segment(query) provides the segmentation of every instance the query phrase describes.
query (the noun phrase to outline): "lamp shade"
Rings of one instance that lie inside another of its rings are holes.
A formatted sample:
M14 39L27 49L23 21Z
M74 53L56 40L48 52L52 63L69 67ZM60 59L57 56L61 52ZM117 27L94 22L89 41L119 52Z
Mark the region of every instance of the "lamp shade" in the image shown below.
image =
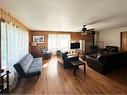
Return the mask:
M33 42L32 41L31 46L37 46L37 42Z

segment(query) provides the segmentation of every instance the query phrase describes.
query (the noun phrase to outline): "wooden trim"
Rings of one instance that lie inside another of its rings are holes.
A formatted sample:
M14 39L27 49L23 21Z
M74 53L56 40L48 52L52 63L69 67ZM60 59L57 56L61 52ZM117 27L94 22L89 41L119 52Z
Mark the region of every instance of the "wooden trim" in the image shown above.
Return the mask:
M4 22L6 21L2 18L0 18L0 22Z
M122 53L122 32L120 32L120 50Z
M8 23L11 23L19 27L24 30L31 31L29 29L18 20L14 17L8 12L4 9L1 9L0 7L0 20L5 21Z
M42 30L30 30L33 32L49 32L53 33L51 32L56 33L81 33L78 31L54 31Z

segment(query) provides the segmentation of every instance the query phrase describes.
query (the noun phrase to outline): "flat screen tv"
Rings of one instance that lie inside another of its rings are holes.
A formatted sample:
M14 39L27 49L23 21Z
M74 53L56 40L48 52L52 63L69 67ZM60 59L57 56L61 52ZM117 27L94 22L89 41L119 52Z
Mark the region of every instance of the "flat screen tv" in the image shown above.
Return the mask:
M79 49L80 47L80 43L71 43L70 45L70 49Z

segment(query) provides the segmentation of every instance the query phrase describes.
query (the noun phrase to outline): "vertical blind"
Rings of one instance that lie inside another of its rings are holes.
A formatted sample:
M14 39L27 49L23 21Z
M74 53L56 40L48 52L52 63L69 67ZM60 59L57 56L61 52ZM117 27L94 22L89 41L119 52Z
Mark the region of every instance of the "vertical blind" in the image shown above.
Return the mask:
M1 67L4 69L10 70L11 71L13 67L13 64L17 63L18 61L28 53L28 31L24 30L21 29L11 24L12 23L1 22Z
M70 41L70 34L49 34L48 39L48 50L54 52L56 52L56 50L61 50L68 51L70 48L70 43L69 45Z

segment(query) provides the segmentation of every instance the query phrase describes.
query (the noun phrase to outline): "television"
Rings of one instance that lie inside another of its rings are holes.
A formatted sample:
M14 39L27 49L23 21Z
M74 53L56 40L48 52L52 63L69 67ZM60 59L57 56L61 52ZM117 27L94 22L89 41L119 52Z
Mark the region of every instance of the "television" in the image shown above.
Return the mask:
M79 49L80 47L80 43L78 42L76 43L71 43L70 45L70 49Z

